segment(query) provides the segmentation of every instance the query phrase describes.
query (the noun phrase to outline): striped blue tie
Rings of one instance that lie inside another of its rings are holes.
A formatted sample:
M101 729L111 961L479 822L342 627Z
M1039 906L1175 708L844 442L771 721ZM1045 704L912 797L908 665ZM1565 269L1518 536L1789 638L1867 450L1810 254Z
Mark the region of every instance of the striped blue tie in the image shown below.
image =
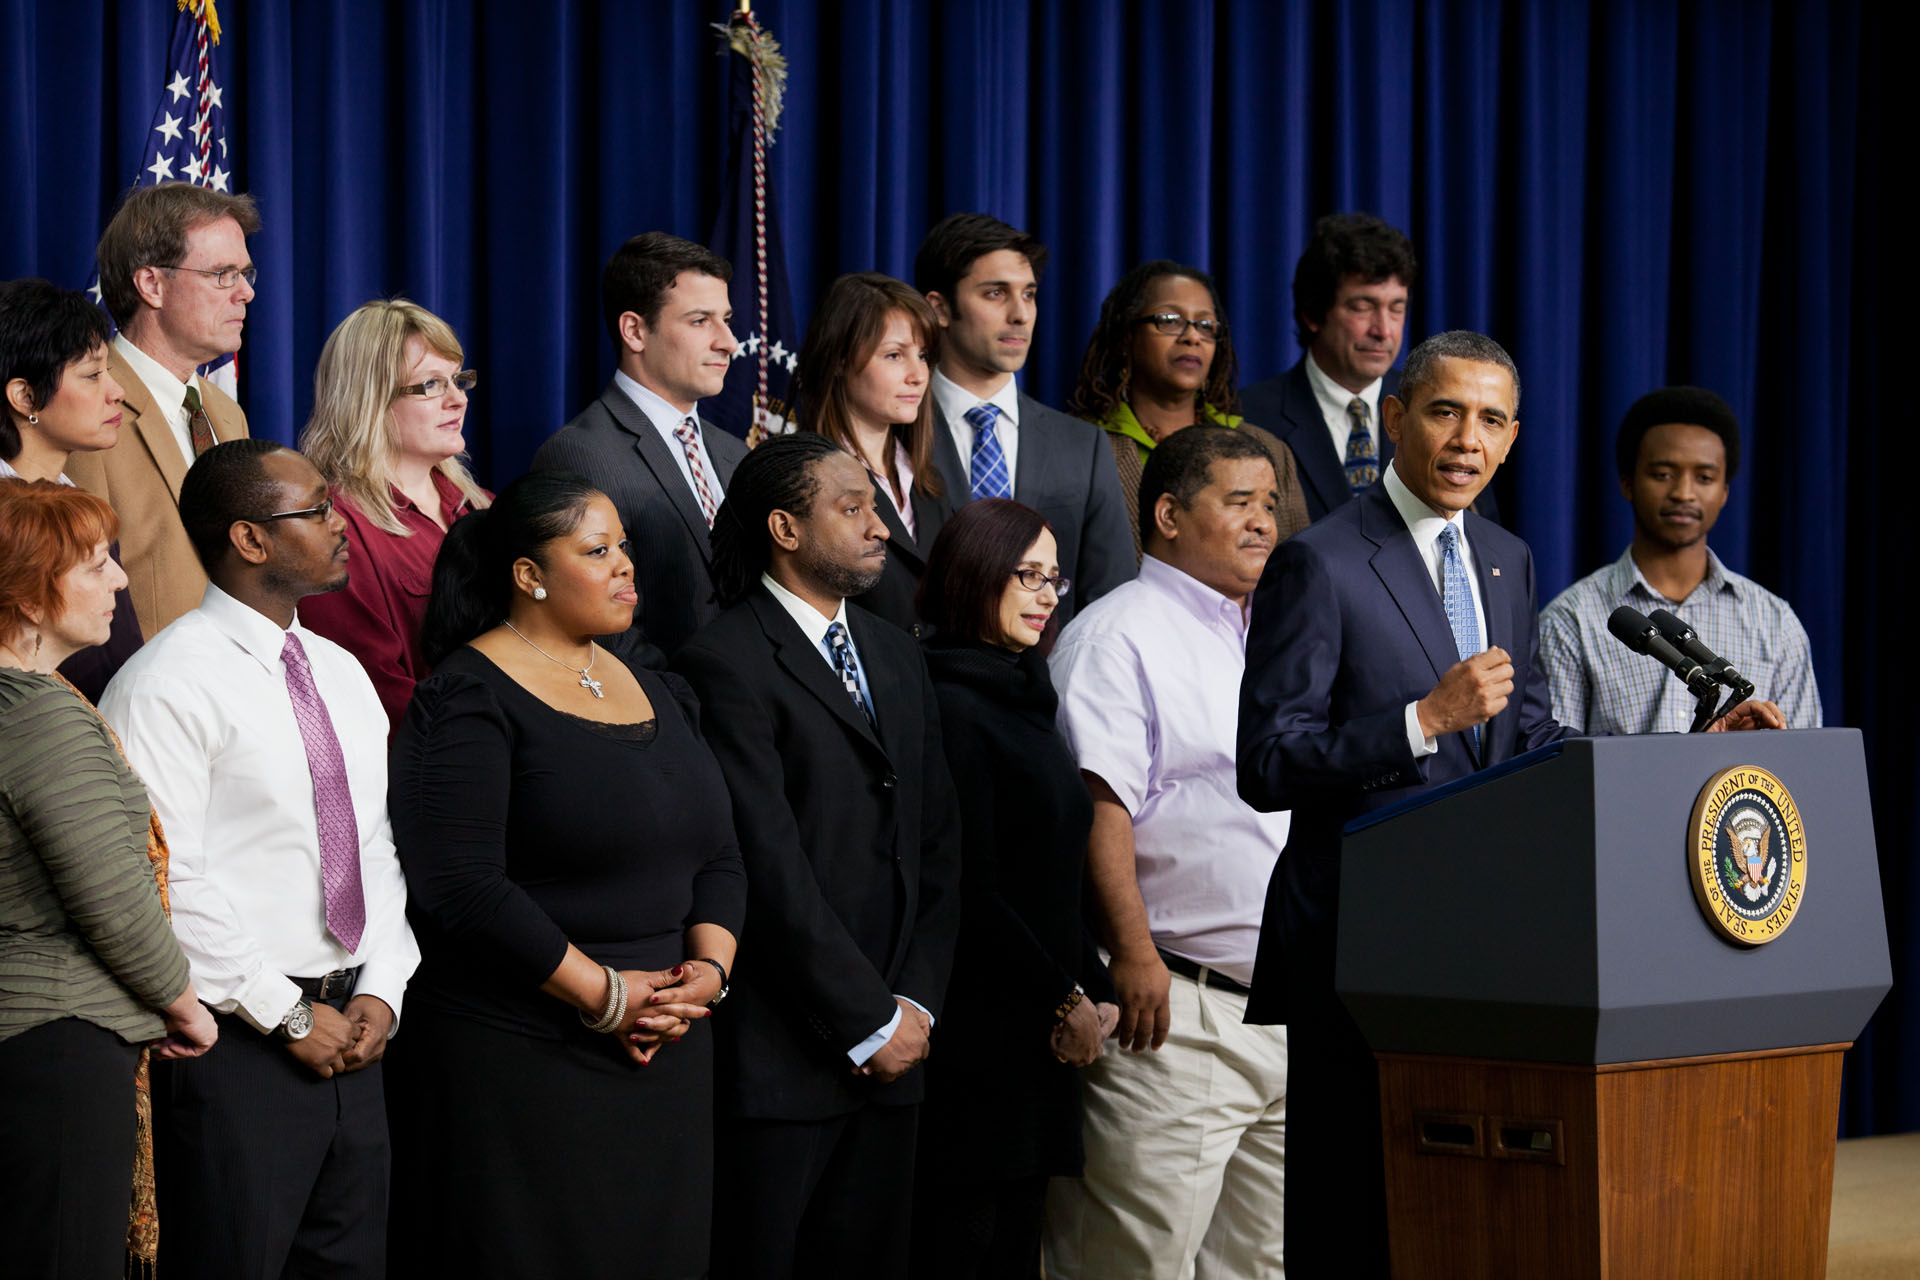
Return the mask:
M1440 534L1439 543L1442 553L1442 601L1454 638L1458 656L1462 661L1483 651L1470 586L1459 545L1458 530L1449 522ZM1470 731L1475 751L1480 748L1480 728L1476 725Z
M982 403L966 413L965 417L975 431L970 467L970 490L972 498L1011 498L1011 486L1004 455L995 429L1000 409L992 404Z
M846 628L836 620L829 625L826 637L833 655L836 674L851 698L870 723L874 723L874 714L860 687L857 663Z

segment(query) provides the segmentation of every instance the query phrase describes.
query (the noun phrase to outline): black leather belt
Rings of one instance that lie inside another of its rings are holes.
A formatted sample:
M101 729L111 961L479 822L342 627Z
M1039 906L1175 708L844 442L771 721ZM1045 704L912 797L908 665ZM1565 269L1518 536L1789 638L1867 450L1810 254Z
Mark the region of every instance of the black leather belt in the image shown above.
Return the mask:
M360 968L356 967L338 970L316 978L291 977L304 996L310 1000L328 1001L347 998L353 994Z
M1216 970L1205 968L1188 959L1159 950L1158 954L1171 972L1199 982L1204 986L1210 986L1246 996L1251 996L1251 988Z

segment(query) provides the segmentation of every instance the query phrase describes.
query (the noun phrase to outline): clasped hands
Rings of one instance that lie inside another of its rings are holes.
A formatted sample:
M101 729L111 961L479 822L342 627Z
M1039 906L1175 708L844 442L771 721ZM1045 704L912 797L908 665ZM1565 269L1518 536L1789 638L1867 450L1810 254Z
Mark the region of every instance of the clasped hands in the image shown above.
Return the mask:
M294 1057L323 1078L359 1071L379 1060L384 1054L394 1018L391 1008L381 999L371 994L352 997L342 1012L323 1002L312 1003L313 1026L309 1035L286 1046Z
M689 959L670 969L657 971L621 971L627 987L627 1015L614 1033L631 1059L643 1065L649 1064L660 1049L683 1038L694 1021L712 1016L708 1003L721 991L721 977L711 964Z

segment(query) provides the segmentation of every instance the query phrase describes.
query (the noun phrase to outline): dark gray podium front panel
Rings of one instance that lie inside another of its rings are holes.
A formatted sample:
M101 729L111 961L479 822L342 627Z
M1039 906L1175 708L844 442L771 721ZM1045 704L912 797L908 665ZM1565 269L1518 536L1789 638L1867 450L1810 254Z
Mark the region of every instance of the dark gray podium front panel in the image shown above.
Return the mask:
M1343 846L1337 987L1374 1049L1386 1051L1596 1064L1853 1041L1891 985L1891 974L1861 740L1857 729L1573 739L1549 759L1454 790L1348 834ZM1778 776L1800 806L1808 851L1804 899L1790 927L1766 945L1746 948L1723 940L1703 917L1689 884L1688 845L1694 802L1713 774L1736 765L1756 765Z

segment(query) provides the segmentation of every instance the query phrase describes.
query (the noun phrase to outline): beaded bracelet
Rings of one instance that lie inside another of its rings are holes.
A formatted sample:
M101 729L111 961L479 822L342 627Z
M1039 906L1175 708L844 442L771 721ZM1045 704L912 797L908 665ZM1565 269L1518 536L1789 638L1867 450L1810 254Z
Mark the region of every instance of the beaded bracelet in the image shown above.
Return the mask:
M584 1011L579 1014L582 1024L598 1034L612 1032L619 1028L625 1017L628 999L628 989L623 977L613 967L603 965L609 984L606 1006L597 1020Z
M1076 983L1069 996L1056 1007L1055 1014L1056 1022L1064 1022L1072 1012L1085 998L1086 994L1080 984Z

